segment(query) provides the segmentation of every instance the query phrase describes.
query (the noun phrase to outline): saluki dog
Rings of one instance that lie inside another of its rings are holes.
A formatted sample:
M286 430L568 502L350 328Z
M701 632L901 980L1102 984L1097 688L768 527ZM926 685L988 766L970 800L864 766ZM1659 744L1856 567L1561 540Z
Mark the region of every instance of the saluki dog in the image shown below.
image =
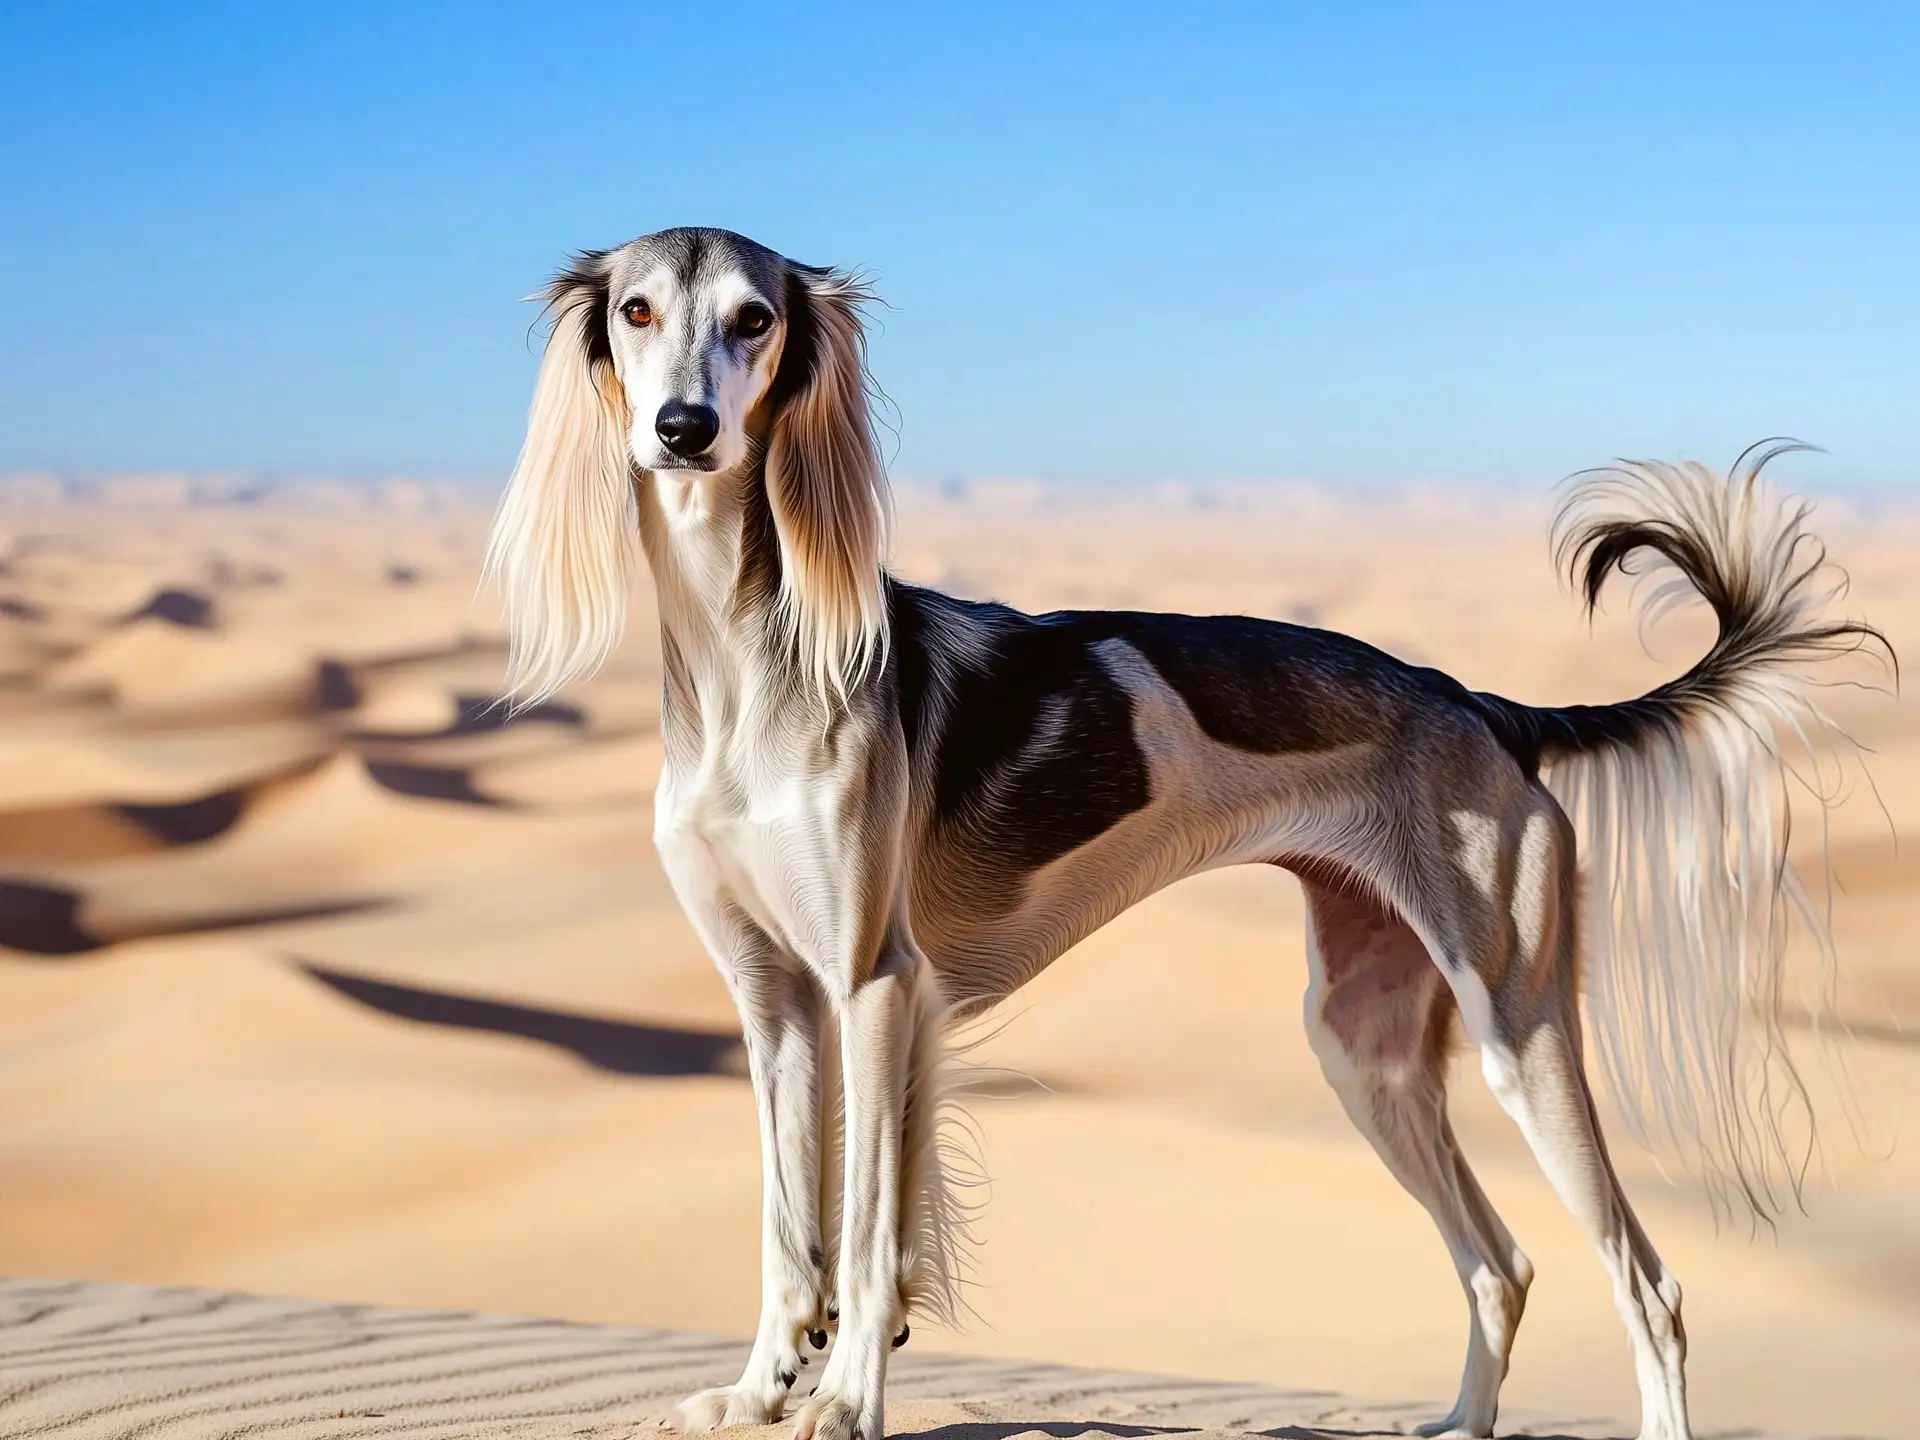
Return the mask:
M940 1143L941 1074L950 1027L1005 998L1102 923L1178 878L1234 862L1265 862L1294 872L1307 897L1310 1041L1352 1121L1439 1227L1466 1293L1471 1329L1456 1406L1424 1432L1488 1436L1532 1271L1462 1157L1445 1110L1446 1053L1457 1026L1560 1196L1599 1248L1632 1342L1647 1440L1688 1436L1680 1294L1615 1179L1582 1066L1581 993L1608 1072L1751 1203L1767 1206L1777 1171L1781 928L1803 892L1784 856L1784 745L1818 719L1796 670L1879 639L1869 626L1822 617L1836 587L1796 506L1770 498L1751 454L1725 478L1697 466L1634 465L1575 479L1560 525L1560 547L1591 608L1610 573L1664 573L1715 611L1719 638L1685 675L1625 704L1539 708L1486 694L1336 633L1263 619L1121 612L1024 613L903 583L884 568L893 511L870 420L861 282L716 229L680 228L575 258L545 292L552 318L522 451L498 512L488 559L510 616L512 693L536 700L593 671L616 644L642 555L657 587L665 687L654 835L666 874L739 1005L760 1131L764 1179L762 1311L743 1375L680 1406L686 1429L777 1419L810 1352L833 1345L797 1418L797 1440L883 1440L883 1379L912 1314L953 1316L965 1218ZM1591 914L1581 936L1581 858Z

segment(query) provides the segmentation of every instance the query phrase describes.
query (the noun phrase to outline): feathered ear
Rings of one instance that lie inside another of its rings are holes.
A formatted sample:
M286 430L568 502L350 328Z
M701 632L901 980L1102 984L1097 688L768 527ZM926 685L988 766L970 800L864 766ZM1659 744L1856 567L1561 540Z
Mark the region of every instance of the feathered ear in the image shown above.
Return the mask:
M526 437L494 521L486 559L486 575L502 592L511 635L506 689L525 703L538 702L603 664L621 637L638 552L635 483L626 447L629 414L624 392L615 374L606 328L607 283L604 253L583 255L547 288L547 309L554 317L530 408Z
M800 665L822 697L840 700L886 654L887 620L882 571L892 524L891 496L870 421L862 307L874 297L858 280L834 271L795 266L789 276L788 330L776 388L789 394L775 417L767 450L766 485L782 558L780 608Z

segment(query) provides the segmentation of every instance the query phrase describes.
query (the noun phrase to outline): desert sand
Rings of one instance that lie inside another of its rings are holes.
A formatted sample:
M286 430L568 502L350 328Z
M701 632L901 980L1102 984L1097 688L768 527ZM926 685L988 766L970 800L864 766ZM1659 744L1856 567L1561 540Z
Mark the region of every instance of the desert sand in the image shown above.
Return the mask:
M430 484L250 486L163 478L92 485L21 478L0 493L0 1273L216 1288L740 1335L753 1325L757 1280L757 1141L729 999L674 904L649 847L660 667L644 579L627 643L605 674L509 724L487 705L505 656L496 606L474 590L489 497ZM1240 869L1177 885L1090 938L1006 1007L982 1056L1013 1074L973 1102L991 1178L968 1333L917 1328L913 1347L1403 1399L1440 1414L1453 1396L1466 1328L1455 1278L1431 1225L1351 1130L1300 1036L1301 903L1284 874ZM1878 795L1857 784L1831 818L1840 965L1833 1022L1800 1027L1825 1126L1805 1205L1770 1234L1717 1223L1697 1186L1615 1136L1638 1209L1686 1288L1694 1412L1703 1426L1893 1436L1920 1433L1920 793L1920 714L1912 701L1841 688L1829 707L1869 749ZM1548 494L1427 490L1345 498L1305 486L1067 492L1014 482L903 488L896 566L907 577L1034 608L1104 605L1250 613L1334 627L1518 699L1618 699L1677 671L1707 632L1683 615L1641 651L1619 593L1591 631L1547 561ZM1539 1271L1505 1397L1521 1413L1635 1415L1631 1364L1602 1270L1464 1057L1454 1107L1467 1151ZM1847 605L1920 655L1920 516L1895 504L1829 500L1818 526L1855 581Z
M246 1295L202 1289L0 1279L0 1411L9 1435L215 1440L241 1435L268 1440L475 1440L657 1440L679 1397L742 1363L742 1340L639 1327ZM894 1358L889 1374L888 1433L923 1440L1140 1440L1165 1435L1192 1440L1347 1440L1402 1434L1420 1407L1327 1392L945 1354L916 1348ZM1619 1433L1617 1425L1598 1417L1560 1413L1515 1417L1548 1440L1587 1440ZM728 1440L787 1440L791 1424L733 1428ZM1742 1440L1794 1440L1783 1432L1747 1432Z

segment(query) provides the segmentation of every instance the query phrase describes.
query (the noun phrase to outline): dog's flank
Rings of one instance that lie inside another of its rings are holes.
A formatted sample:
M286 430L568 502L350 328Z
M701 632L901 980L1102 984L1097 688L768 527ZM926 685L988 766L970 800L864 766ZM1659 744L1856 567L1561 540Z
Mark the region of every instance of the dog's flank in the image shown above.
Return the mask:
M1755 1207L1773 1205L1784 1146L1763 1097L1778 1032L1781 921L1802 894L1785 857L1784 747L1818 723L1797 670L1878 637L1820 614L1828 583L1801 540L1802 513L1765 499L1758 456L1724 480L1697 467L1640 466L1578 482L1563 533L1590 604L1613 569L1660 557L1716 609L1722 637L1683 678L1620 706L1533 708L1481 693L1340 634L1255 619L1091 611L1033 616L900 583L882 569L890 511L867 410L859 286L720 231L683 229L584 257L561 276L527 441L499 513L490 553L514 629L513 684L541 696L593 669L617 638L637 546L658 588L665 676L655 834L664 869L739 1004L764 1144L763 1313L742 1378L682 1407L689 1426L771 1421L829 1328L838 1333L798 1425L801 1440L881 1440L886 1361L913 1313L955 1315L964 1217L938 1126L947 1028L1005 998L1094 928L1172 880L1230 862L1276 863L1300 875L1310 901L1308 1036L1355 1124L1442 1230L1470 1305L1469 1352L1455 1409L1428 1431L1488 1435L1532 1271L1466 1166L1446 1122L1444 1040L1458 1029L1610 1272L1640 1376L1645 1437L1688 1435L1678 1288L1634 1218L1602 1144L1581 1060L1578 833L1594 877L1593 1008L1608 1075Z

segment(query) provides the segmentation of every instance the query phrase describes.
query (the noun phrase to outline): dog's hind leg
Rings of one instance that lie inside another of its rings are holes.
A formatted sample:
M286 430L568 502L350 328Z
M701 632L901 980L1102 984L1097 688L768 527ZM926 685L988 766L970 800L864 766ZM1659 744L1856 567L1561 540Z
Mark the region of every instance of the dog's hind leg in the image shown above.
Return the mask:
M1419 937L1386 905L1353 884L1304 879L1309 908L1308 951L1311 981L1306 1000L1306 1032L1325 1073L1352 1120L1403 1186L1427 1209L1448 1247L1470 1311L1468 1349L1457 1401L1449 1415L1418 1430L1423 1435L1491 1436L1511 1348L1532 1276L1531 1265L1495 1212L1459 1149L1446 1112L1445 1051L1454 1002Z
M1573 834L1564 814L1546 791L1535 788L1517 814L1495 823L1499 844L1471 847L1491 861L1434 916L1434 934L1453 961L1448 968L1465 1030L1481 1051L1483 1071L1495 1096L1519 1127L1563 1203L1594 1242L1613 1284L1616 1305L1629 1333L1642 1400L1641 1440L1688 1440L1690 1432L1684 1376L1686 1346L1678 1284L1657 1255L1629 1205L1607 1152L1583 1066L1578 1000L1577 925L1578 885ZM1460 870L1473 869L1462 854Z

